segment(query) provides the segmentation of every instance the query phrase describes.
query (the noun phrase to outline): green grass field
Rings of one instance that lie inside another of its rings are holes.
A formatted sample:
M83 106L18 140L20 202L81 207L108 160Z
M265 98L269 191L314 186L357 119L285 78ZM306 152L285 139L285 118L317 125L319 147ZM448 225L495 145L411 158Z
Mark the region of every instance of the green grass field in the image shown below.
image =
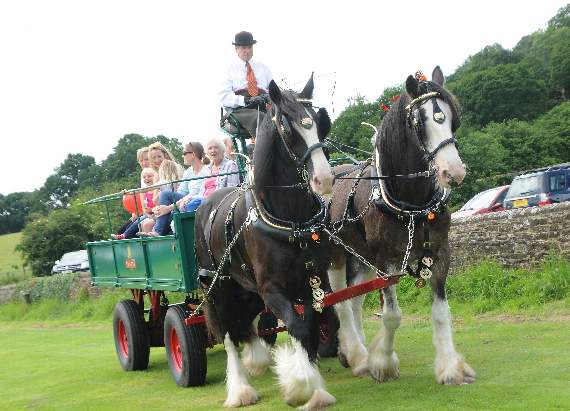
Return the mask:
M31 277L31 273L24 271L22 266L23 262L21 254L15 251L15 247L20 241L21 233L14 233L10 234L0 235L0 286L3 285L17 282L27 278Z
M329 390L338 400L332 410L435 410L494 409L517 410L570 409L570 351L568 347L570 311L564 310L553 316L524 317L458 318L455 324L455 339L457 347L477 372L477 380L473 385L457 386L440 386L435 383L432 369L434 350L431 341L431 325L426 316L415 316L404 321L397 335L396 344L401 363L401 380L378 385L369 378L355 378L333 358L321 360L320 368ZM123 372L116 358L110 322L82 325L76 324L39 323L25 322L0 322L0 385L4 394L0 409L13 410L136 410L144 409L173 410L179 409L198 410L221 409L225 396L225 354L221 346L208 351L208 373L205 387L180 388L175 385L170 375L163 348L152 348L149 370L142 372ZM292 410L283 402L272 371L251 380L263 399L247 410ZM366 323L369 338L377 327L378 319L370 316ZM280 335L279 344L284 341L285 335Z

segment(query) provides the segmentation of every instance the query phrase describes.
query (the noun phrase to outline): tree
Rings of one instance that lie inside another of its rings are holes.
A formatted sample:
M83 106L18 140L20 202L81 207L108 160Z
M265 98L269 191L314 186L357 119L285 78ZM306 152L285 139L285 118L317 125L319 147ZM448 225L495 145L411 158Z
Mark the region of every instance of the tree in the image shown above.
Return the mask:
M403 91L402 87L394 86L385 89L381 96L373 102L366 102L362 96L357 96L349 100L349 105L339 116L334 122L331 129L331 136L338 141L348 145L368 152L372 152L371 138L374 132L368 127L361 125L361 122L366 122L374 125L378 127L385 114L382 105L391 105L394 101L394 96L399 96ZM349 154L362 159L370 157L364 153L353 152Z
M21 243L16 248L22 252L25 263L30 266L35 277L49 274L54 261L60 258L64 253L85 248L85 243L99 239L103 236L104 228L96 222L90 210L86 207L69 207L71 208L54 210L46 216L42 216L27 224L22 233Z
M78 190L79 186L85 182L86 175L82 174L95 165L95 161L93 157L84 155L79 153L74 154L69 154L59 167L55 168L55 173L48 177L38 194L39 200L49 209L67 207L73 194Z
M463 108L463 118L476 127L483 127L491 122L501 122L505 120L517 118L523 120L531 119L544 112L551 103L545 81L534 77L524 63L500 65L466 75L449 84L449 88L459 99Z
M548 27L556 29L557 28L566 27L570 28L570 4L565 5L567 6L562 7L552 19L548 23Z
M16 192L5 196L0 194L0 235L3 234L12 233L21 231L25 224L26 223L28 214L32 211L36 197L36 193L32 192Z
M446 79L450 83L456 81L464 76L482 71L495 66L500 65L515 63L518 61L517 56L510 51L505 49L499 44L496 43L486 47L479 52L472 56L469 56L467 60L451 75Z

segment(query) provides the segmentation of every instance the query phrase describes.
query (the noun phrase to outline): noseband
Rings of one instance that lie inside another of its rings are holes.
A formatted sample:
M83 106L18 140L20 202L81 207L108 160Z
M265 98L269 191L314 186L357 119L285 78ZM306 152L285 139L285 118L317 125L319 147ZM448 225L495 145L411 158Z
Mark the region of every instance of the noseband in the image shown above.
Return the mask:
M421 146L426 156L426 160L431 163L438 151L448 144L453 144L457 146L457 141L454 135L450 138L443 141L431 152L428 150L424 143L425 129L425 125L421 115L420 108L424 102L431 99L433 107L433 120L439 124L442 124L445 120L445 115L437 103L437 98L441 97L440 93L436 91L430 91L431 87L430 82L425 82L428 91L427 92L412 100L406 107L406 117L408 126L415 131Z

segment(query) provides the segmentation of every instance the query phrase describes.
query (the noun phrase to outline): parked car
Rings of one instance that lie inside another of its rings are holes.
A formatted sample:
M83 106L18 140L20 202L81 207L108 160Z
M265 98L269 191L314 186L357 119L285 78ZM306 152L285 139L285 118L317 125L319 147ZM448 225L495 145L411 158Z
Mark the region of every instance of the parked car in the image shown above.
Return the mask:
M566 163L528 171L514 178L505 198L505 208L509 209L522 207L541 206L567 201L570 201L570 163Z
M509 185L492 188L481 192L477 194L468 201L456 212L452 213L451 217L452 219L475 215L500 211L504 210L503 202L506 194L509 188Z
M67 273L79 271L89 271L89 264L87 252L86 250L78 250L80 251L69 252L64 254L60 260L56 260L53 267L52 266L51 274L62 273Z

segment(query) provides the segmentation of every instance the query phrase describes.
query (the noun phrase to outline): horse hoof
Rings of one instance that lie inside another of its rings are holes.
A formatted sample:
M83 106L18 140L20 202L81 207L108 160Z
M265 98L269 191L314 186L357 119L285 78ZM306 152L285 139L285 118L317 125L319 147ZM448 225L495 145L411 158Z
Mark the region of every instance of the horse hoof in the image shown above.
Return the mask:
M338 354L338 358L341 365L345 368L349 368L349 364L346 355L339 351Z
M367 364L366 363L362 363L357 366L353 367L352 372L353 376L359 377L363 376L367 376L369 373L369 369Z
M224 403L224 407L233 408L255 404L259 399L257 392L250 386L245 385L227 395L229 396Z
M394 351L390 356L383 355L374 357L369 356L368 364L371 376L379 383L395 380L399 379L399 360L397 355Z
M336 401L335 397L330 394L322 388L317 388L314 392L312 396L308 402L298 408L299 410L308 411L319 410L327 407L335 403Z
M458 358L454 365L443 367L436 369L436 381L441 384L450 385L461 385L474 383L476 378L476 373L462 358Z

